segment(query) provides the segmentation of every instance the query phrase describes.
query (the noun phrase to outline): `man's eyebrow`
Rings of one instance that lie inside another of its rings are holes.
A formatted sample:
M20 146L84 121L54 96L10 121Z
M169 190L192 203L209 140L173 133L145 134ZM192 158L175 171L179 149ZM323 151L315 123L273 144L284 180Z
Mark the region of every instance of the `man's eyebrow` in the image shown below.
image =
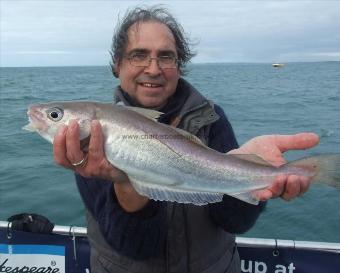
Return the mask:
M160 50L157 55L160 56L174 56L175 58L176 54L173 50Z
M135 48L133 49L126 54L129 55L130 55L138 53L141 54L149 54L150 52L149 50L142 48Z

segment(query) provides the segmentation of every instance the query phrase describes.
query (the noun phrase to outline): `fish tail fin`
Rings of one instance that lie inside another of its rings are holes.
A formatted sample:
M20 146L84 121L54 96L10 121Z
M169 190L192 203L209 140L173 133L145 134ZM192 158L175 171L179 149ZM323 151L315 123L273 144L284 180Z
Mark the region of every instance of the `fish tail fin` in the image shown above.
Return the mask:
M315 174L312 179L314 183L326 184L333 187L340 189L340 154L320 154L322 155L317 155L294 161L288 164L291 166L295 166L313 170Z

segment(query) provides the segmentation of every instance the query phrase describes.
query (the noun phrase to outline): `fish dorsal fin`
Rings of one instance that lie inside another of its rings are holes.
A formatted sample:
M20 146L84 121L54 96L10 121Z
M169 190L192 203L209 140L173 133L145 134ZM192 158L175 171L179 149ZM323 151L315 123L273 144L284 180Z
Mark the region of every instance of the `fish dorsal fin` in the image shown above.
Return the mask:
M138 107L128 106L121 106L128 109L129 110L136 112L141 115L150 119L157 121L160 116L164 114L165 113L160 112L155 110Z
M258 164L265 166L274 166L274 164L272 164L269 162L265 160L259 156L254 154L227 154L225 155L230 156L238 158L242 160Z
M182 135L185 138L189 140L194 142L195 143L205 147L207 147L198 137L182 129L178 128L174 128L178 134Z

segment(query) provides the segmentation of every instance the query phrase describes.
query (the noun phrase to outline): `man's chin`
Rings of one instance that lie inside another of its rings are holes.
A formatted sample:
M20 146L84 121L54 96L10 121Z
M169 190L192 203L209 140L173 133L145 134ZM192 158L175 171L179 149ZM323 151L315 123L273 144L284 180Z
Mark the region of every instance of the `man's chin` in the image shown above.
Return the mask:
M161 99L154 99L156 98L151 99L147 98L148 99L143 99L142 98L141 103L143 107L152 109L157 110L161 109L166 103L166 101Z

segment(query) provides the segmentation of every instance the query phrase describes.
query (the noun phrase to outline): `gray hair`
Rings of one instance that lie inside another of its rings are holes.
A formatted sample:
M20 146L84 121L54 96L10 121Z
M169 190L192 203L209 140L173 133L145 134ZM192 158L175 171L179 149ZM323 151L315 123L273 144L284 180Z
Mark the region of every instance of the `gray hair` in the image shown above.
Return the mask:
M149 8L144 8L138 7L127 11L124 17L116 28L113 36L111 49L110 52L112 59L110 65L114 76L118 77L116 70L116 66L120 63L124 56L128 41L128 30L134 23L155 21L166 25L171 31L175 39L176 48L178 56L178 67L181 75L185 75L185 66L195 54L195 53L191 51L189 39L185 35L184 30L176 20L166 9L159 6L154 6Z

